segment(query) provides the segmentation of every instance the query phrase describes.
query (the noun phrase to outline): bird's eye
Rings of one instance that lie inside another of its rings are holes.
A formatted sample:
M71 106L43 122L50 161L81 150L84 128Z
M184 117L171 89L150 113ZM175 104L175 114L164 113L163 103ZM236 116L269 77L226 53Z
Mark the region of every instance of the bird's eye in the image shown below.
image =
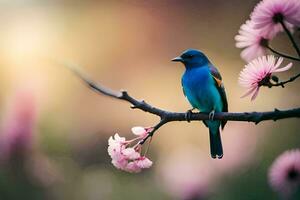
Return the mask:
M195 56L191 54L187 56L189 57L187 58L193 58Z

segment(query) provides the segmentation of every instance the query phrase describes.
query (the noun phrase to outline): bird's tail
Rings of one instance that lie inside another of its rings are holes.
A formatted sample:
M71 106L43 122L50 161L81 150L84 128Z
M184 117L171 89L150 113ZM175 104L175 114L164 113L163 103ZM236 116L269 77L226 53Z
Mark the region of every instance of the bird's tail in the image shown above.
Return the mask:
M223 156L223 151L221 139L220 132L219 128L209 128L210 142L211 157L215 159L216 158L221 159Z

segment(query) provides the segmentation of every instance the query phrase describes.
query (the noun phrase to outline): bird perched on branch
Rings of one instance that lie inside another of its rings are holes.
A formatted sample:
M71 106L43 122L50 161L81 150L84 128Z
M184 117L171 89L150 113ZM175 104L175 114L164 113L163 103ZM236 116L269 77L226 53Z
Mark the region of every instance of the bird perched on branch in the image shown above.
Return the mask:
M214 67L206 56L201 52L197 50L193 49L188 49L182 53L182 55L172 59L172 61L184 63L186 69L183 75L181 80L184 94L192 106L192 109L187 111L187 115L186 116L188 121L193 109L197 109L202 112L206 112L209 113L209 120L203 120L205 126L209 128L210 142L211 157L214 158L219 158L219 159L223 157L223 151L220 133L220 127L223 129L227 121L219 121L213 120L215 112L228 112L228 105L225 90L222 82L222 78L216 67Z

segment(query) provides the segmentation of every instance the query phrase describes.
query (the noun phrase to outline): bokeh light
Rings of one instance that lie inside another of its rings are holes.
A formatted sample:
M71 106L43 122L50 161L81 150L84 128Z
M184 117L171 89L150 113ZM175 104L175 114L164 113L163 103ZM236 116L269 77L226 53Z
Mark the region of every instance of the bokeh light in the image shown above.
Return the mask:
M70 1L2 0L0 4L0 20L1 24L0 39L0 110L9 110L16 93L23 88L29 88L34 95L37 107L31 156L24 163L23 169L0 167L0 199L166 199L183 198L175 194L173 188L163 185L176 180L198 166L195 184L207 190L202 198L215 199L273 199L277 197L268 185L267 174L269 166L278 155L285 150L299 147L299 119L292 119L263 122L257 125L244 122L229 122L222 134L225 157L221 160L210 160L208 131L202 122L185 123L181 122L170 123L159 129L154 137L148 155L153 162L153 167L138 174L130 174L119 171L112 166L110 158L107 153L107 139L115 133L129 137L132 126L152 126L160 120L152 115L136 110L132 110L127 103L99 95L89 89L73 74L60 63L69 62L80 66L93 79L113 89L126 89L130 94L138 99L144 99L151 104L166 110L184 112L191 108L183 95L180 80L185 67L169 61L187 48L201 49L219 69L223 77L231 112L266 111L277 109L286 109L299 106L299 80L283 88L262 88L258 97L254 102L240 98L244 91L238 84L238 75L246 63L240 58L240 49L236 49L234 37L240 26L247 20L252 9L258 1L246 0L214 0L206 1L184 0L149 1L139 0L103 1ZM272 42L272 46L286 53L295 54L286 37L283 33ZM279 75L281 79L285 79L298 72L299 64L295 63L292 69ZM5 126L6 112L0 112L1 125L0 140ZM175 167L173 172L171 166Z

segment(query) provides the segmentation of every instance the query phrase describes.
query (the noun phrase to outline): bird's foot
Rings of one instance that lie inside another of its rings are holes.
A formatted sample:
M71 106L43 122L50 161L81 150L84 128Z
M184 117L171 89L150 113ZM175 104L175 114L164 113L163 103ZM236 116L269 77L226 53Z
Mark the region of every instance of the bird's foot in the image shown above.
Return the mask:
M214 120L215 110L212 110L209 114L209 120Z
M191 120L191 115L194 113L192 111L196 108L191 108L193 109L189 109L185 114L185 118L187 121L188 122L192 121Z

